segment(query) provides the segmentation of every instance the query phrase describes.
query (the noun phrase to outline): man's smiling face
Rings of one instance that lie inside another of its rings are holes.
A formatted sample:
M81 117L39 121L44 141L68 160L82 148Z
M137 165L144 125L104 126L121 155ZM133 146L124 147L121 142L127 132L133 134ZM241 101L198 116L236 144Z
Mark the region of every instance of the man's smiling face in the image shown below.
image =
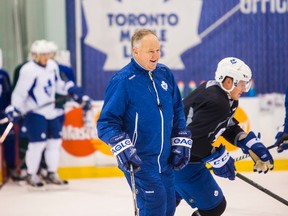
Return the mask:
M136 61L144 68L147 70L151 71L155 69L157 64L160 57L160 43L158 39L155 35L151 34L145 36L140 40L138 45L133 48L133 56Z

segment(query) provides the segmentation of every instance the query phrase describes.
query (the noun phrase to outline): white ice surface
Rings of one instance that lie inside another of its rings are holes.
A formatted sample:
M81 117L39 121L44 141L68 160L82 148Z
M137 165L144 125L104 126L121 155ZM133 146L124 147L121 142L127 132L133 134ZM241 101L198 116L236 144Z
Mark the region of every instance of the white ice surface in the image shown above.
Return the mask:
M125 179L121 178L80 179L82 180L70 180L70 189L63 191L54 191L28 192L26 186L20 186L12 182L5 184L0 191L0 216L133 216L133 207L132 196ZM288 216L288 206L287 206L243 181L239 179L232 181L215 177L222 188L228 202L226 212L222 215L227 216ZM265 175L254 173L242 173L244 175L288 201L288 171L274 171ZM176 211L176 216L190 216L193 211L186 203L182 201Z

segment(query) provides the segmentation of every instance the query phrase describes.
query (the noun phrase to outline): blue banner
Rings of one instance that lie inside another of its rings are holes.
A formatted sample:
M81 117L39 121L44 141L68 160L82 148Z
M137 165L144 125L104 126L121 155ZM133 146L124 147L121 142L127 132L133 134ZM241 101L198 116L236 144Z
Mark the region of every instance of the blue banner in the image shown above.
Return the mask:
M257 94L277 92L284 93L288 82L288 71L285 66L288 59L288 4L287 0L201 0L84 0L80 0L79 17L75 15L75 1L66 0L67 14L67 29L68 47L71 52L72 65L76 70L77 41L81 46L81 59L82 85L85 91L93 98L99 100L103 99L107 85L112 75L129 62L131 57L130 38L136 29L145 27L155 30L161 42L161 50L162 54L160 62L166 64L173 70L175 77L184 96L194 89L203 81L213 79L217 64L222 58L230 56L238 57L247 63L251 68L253 73L254 87L253 95ZM81 35L77 38L75 33L77 20L81 18Z

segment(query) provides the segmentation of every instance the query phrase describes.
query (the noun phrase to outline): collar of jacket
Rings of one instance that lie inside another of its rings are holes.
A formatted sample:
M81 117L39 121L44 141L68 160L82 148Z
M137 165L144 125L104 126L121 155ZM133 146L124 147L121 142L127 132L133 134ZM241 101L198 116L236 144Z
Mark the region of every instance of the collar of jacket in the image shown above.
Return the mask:
M136 68L140 71L143 72L148 75L149 71L149 70L144 69L134 58L131 58L131 62L135 68ZM157 66L156 67L157 69Z

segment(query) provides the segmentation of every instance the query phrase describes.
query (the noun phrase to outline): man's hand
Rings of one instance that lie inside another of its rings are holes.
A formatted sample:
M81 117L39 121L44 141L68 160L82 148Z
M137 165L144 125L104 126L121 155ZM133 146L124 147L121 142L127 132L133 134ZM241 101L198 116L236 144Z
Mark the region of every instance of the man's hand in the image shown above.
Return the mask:
M188 163L190 159L190 151L192 147L192 143L191 134L190 130L186 129L175 132L172 136L173 136L171 140L172 144L171 154L169 159L170 163L175 170L180 170L184 168Z
M124 132L118 135L114 136L110 139L109 144L110 145L112 146L111 151L117 159L118 164L119 168L127 172L130 172L130 164L132 164L134 172L136 172L140 170L140 166L142 165L142 161L138 155L137 154L136 150L133 145L128 135Z
M260 139L260 133L257 138L255 134L255 133L251 131L250 131L246 138L242 139L243 140L238 141L238 146L242 149L243 153L248 154L250 155L254 162L254 172L258 172L259 173L263 172L266 173L274 168L274 161L269 151L263 144Z
M234 163L234 159L230 156L229 152L225 149L225 146L221 145L220 147L215 149L216 151L214 152L209 156L203 159L203 161L209 163L212 167L214 174L220 177L228 178L229 180L233 180L235 179L236 171L235 173L236 169Z
M288 132L285 131L288 131L288 129L285 130L277 133L275 137L276 141L274 145L277 146L277 152L279 153L283 152L283 151L288 149Z
M7 108L6 106L5 113L9 121L10 122L14 123L18 123L21 117L21 114L14 106L10 105Z

